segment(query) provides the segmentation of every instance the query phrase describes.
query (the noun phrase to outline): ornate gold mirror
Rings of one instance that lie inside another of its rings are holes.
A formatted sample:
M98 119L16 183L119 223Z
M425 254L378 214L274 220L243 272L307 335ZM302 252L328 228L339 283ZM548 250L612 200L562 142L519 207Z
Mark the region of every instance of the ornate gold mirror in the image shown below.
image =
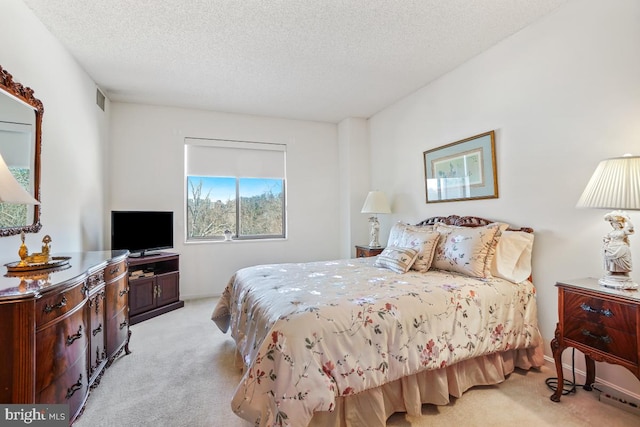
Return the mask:
M0 153L15 178L34 198L40 200L40 163L42 118L44 110L42 102L33 96L33 90L13 80L13 76L0 66ZM41 229L39 205L0 203L0 236L9 236L25 232L37 232Z

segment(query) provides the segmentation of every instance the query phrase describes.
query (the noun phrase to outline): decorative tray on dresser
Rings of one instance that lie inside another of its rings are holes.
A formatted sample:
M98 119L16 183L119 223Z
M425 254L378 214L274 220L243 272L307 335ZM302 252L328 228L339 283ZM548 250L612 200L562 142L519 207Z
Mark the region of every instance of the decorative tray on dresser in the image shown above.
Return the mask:
M585 354L586 372L585 390L591 390L595 379L595 361L606 362L623 366L640 379L640 290L622 290L604 287L598 284L598 278L583 278L557 282L559 321L551 345L556 367L559 386L550 399L557 402L561 399L563 381L562 354L565 348L572 347Z
M68 404L71 424L81 413L90 390L98 384L105 370L123 350L129 353L128 345L129 341L127 251L96 251L60 255L68 258L68 264L57 268L17 273L8 271L0 280L0 339L3 349L0 353L0 402L16 404Z

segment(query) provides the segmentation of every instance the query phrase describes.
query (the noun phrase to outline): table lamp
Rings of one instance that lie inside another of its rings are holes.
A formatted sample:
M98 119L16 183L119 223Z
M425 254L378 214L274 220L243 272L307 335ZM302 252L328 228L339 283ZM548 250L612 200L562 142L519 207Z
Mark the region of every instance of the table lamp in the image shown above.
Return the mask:
M31 195L26 190L15 178L9 169L1 154L0 155L0 202L5 203L38 205L41 203ZM18 253L21 259L20 266L26 266L29 255L25 243L24 230L21 234L22 243L19 249ZM49 236L45 237L50 240Z
M370 230L370 238L369 247L381 247L379 240L379 231L380 225L378 221L377 214L384 213L391 213L390 206L385 195L382 191L370 191L367 196L364 204L360 213L374 214L369 218Z
M603 286L620 289L635 289L639 286L631 280L632 263L629 236L635 232L629 216L624 210L640 210L640 156L634 156L627 154L623 156L602 160L593 174L578 202L576 207L614 209L603 217L613 228L603 239L603 252L605 275L599 280L599 284Z
M41 203L25 190L25 189L15 178L9 169L1 154L0 155L0 202L19 204L27 204L38 205Z

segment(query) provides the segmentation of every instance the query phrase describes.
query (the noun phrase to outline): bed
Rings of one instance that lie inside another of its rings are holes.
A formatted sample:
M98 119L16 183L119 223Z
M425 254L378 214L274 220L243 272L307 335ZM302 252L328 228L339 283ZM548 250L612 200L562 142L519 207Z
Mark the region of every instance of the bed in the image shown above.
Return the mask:
M231 406L236 414L258 426L384 426L388 417L396 411L420 416L423 403L444 405L473 386L501 383L516 367L524 369L539 368L543 363L542 339L538 328L535 289L531 280L531 251L533 243L533 230L529 228L510 228L508 224L475 217L452 216L433 217L414 225L399 223L393 225L385 250L376 257L300 263L261 265L241 269L232 276L212 314L212 319L223 333L229 331L235 341L238 361L243 370L243 376L232 397Z

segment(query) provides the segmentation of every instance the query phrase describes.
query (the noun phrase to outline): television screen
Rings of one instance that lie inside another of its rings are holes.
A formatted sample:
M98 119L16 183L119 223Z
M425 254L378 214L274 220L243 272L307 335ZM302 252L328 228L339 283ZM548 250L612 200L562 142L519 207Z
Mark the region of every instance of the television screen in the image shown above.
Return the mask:
M133 253L140 253L143 257L146 251L165 249L173 248L173 212L169 211L112 211L111 220L111 250L121 250L126 249Z

